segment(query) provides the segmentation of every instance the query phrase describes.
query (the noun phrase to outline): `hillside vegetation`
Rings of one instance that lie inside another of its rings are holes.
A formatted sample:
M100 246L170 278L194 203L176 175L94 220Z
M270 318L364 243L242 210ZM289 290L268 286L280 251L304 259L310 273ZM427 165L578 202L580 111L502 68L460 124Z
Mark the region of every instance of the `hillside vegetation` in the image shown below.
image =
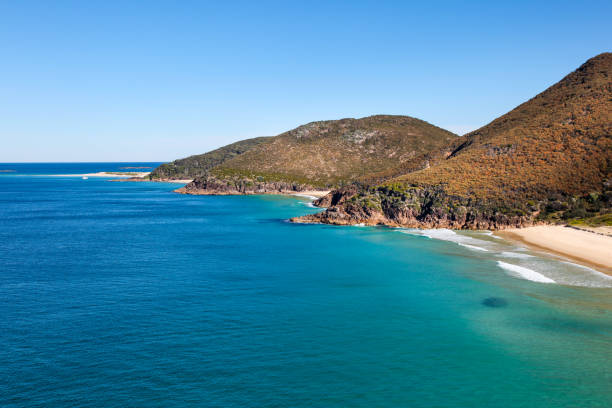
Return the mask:
M209 174L219 179L246 179L256 181L290 182L306 184L319 188L333 187L360 179L367 178L374 173L391 169L403 163L413 163L414 168L422 168L427 165L422 156L428 152L441 149L458 137L454 134L418 119L405 116L378 115L359 119L348 119L314 122L299 127L275 137L269 141L227 161L211 170Z
M421 226L449 226L455 228L499 228L524 225L539 221L553 221L596 217L609 213L612 199L612 83L610 77L612 66L612 53L604 53L591 59L553 86L482 128L454 141L438 155L430 167L395 177L377 186L346 191L351 197L311 220L335 223L369 222Z
M269 141L270 137L257 137L236 142L206 153L192 156L161 165L151 172L149 178L152 180L193 179L199 176L206 174L210 169L246 152L256 146Z
M612 67L612 53L605 53L589 60L578 69L550 88L487 125L465 136L454 150L447 160L426 170L408 174L393 180L399 182L431 185L445 183L447 193L467 196L508 199L537 198L546 198L555 193L567 195L581 194L601 190L604 179L610 178L612 143L612 83L609 75Z

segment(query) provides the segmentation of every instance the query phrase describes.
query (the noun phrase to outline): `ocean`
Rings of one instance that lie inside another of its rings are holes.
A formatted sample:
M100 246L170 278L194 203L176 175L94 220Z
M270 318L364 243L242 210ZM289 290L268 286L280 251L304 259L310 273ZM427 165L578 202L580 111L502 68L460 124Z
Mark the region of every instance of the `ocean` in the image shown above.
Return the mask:
M172 193L177 184L142 182L111 182L106 178L57 175L117 171L122 167L153 167L158 163L0 164L0 182L0 407L612 407L612 279L594 270L507 242L485 232L424 231L375 227L344 227L287 223L289 217L315 212L307 198L279 196L189 196Z

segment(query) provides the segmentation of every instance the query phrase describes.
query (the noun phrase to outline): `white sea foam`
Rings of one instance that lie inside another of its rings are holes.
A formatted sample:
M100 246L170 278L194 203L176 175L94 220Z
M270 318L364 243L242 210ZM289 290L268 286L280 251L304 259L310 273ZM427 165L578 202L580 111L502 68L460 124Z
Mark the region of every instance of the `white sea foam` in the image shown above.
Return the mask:
M390 227L393 229L398 232L405 234L412 235L423 235L418 231L420 230L413 229L409 229L401 227Z
M562 262L564 263L585 270L601 278L607 279L608 280L612 280L612 276L606 274L598 271L589 267L571 262L565 261Z
M365 227L365 223L359 223L357 224L352 225L355 227Z
M464 232L445 229L433 229L429 230L398 228L397 231L406 234L420 236L454 243L472 251L481 253L481 256L490 255L493 260L511 276L536 282L588 287L612 287L612 277L589 267L535 254L531 254L524 248L509 244L504 241L495 242L484 237L490 232Z
M509 251L505 251L500 253L500 256L512 258L517 258L521 259L534 258L534 256L528 254L522 253L513 252Z
M305 194L299 194L295 193L297 194L292 194L299 197L307 198L311 200L316 200L317 198L317 197Z
M427 237L431 239L440 240L454 243L475 252L479 252L483 255L488 254L511 276L536 282L588 287L612 287L612 277L585 266L528 253L526 249L500 241L495 242L486 238L491 232L470 232L466 233L445 229L436 229L426 230L401 228L396 230L405 234Z
M488 249L487 249L473 245L463 243L459 242L458 243L458 244L464 247L475 250L488 252Z
M457 242L459 236L454 231L447 229L431 229L429 230L421 230L421 234L429 238L450 241Z
M529 280L536 282L545 283L556 283L555 281L537 272L527 268L512 264L506 263L501 261L497 261L498 266L506 270L518 275L523 278Z
M459 234L452 230L446 229L430 229L428 230L404 230L403 232L414 235L419 235L434 239L452 242L469 249L483 252L487 252L490 250L482 246L487 245L486 241L474 238L463 234Z

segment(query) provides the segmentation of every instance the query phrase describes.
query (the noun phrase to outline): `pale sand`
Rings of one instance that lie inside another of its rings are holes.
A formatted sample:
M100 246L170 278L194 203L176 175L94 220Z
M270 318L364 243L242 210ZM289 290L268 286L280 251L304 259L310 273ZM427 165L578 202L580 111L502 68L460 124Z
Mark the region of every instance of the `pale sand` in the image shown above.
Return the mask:
M595 268L612 276L612 237L582 230L561 226L535 226L531 227L518 229L512 229L496 232L496 234L502 237L518 240L536 248L547 251L566 257Z
M166 179L162 179L158 180L154 180L152 181L159 182L174 183L187 184L192 182L194 180L192 179L174 179L170 180Z
M193 181L193 179L157 179L149 180L149 178L134 176L136 177L124 178L125 179L111 180L112 181L122 181L131 182L129 181L138 182L144 181L148 182L165 183L184 184L187 184Z
M571 228L588 231L598 234L605 235L612 237L612 226L607 226L591 227L584 225L580 225L578 226L571 226Z
M320 198L326 195L331 191L329 190L325 191L311 190L313 191L308 190L310 191L292 192L288 194L292 195L299 196L310 198Z

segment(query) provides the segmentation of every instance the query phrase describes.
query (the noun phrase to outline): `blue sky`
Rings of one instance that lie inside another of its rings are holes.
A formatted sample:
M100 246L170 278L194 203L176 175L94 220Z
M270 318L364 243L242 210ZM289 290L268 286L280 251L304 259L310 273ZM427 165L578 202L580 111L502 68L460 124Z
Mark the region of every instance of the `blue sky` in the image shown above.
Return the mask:
M589 58L612 48L612 2L459 2L311 1L307 2L103 1L0 1L0 161L166 161L209 150L240 139L264 135L274 135L311 121L385 113L410 115L461 134L484 125L562 78Z

